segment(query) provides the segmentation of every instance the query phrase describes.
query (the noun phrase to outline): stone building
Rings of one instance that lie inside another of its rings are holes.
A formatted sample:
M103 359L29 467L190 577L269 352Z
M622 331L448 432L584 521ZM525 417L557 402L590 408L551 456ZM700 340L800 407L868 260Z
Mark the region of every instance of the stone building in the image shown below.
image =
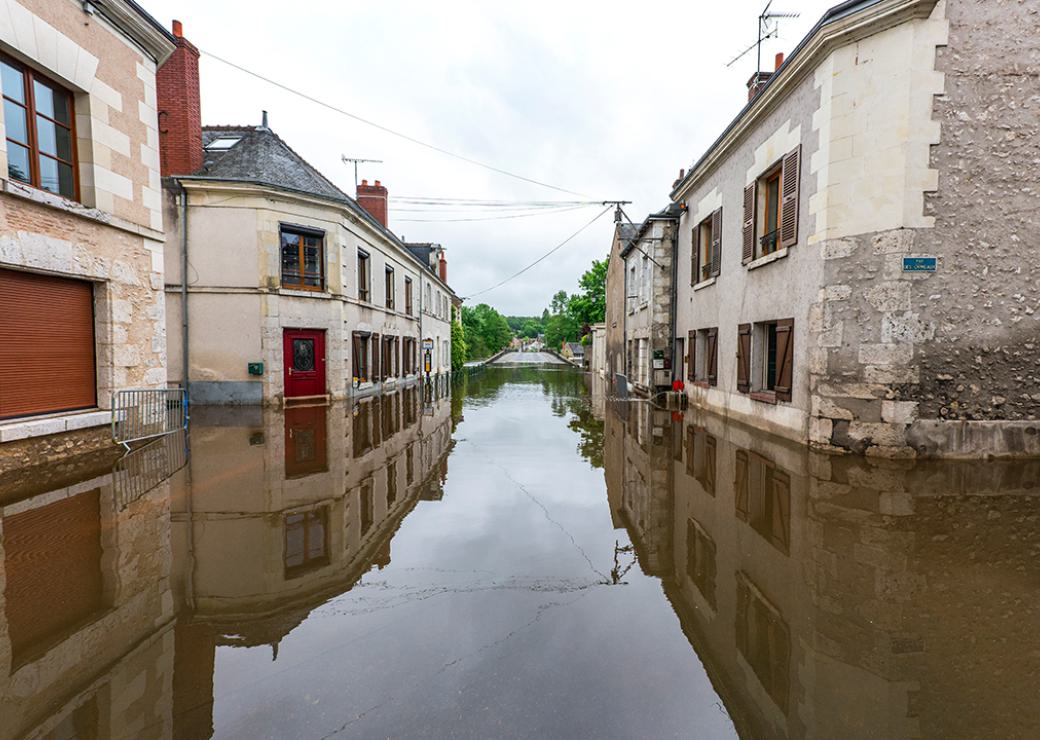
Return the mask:
M624 366L628 384L635 392L645 395L670 388L672 381L673 347L672 338L675 333L673 296L676 232L679 210L673 205L649 216L639 225L619 253L624 267Z
M1037 415L1040 404L1040 323L1036 295L1040 266L1040 212L1034 207L1040 182L1034 162L1040 127L1035 111L1040 10L1035 3L980 3L967 0L861 0L835 6L756 89L747 105L674 188L671 196L684 210L679 224L676 341L687 341L687 389L693 404L821 448L894 455L1040 454Z
M407 246L387 226L387 187L362 181L353 199L308 163L268 126L266 112L259 126L202 126L199 108L198 52L175 27L178 50L159 71L159 107L166 121L162 141L165 206L169 225L166 251L170 383L187 385L196 404L263 404L310 397L339 398L385 391L420 378L440 377L450 370L450 319L453 294L445 282L448 267L440 245Z
M603 371L613 389L617 379L617 374L625 374L625 325L626 311L625 288L625 265L621 253L636 230L635 224L616 222L608 260L606 283L606 297L604 343L604 364Z
M38 0L0 1L0 66L4 103L0 124L7 142L0 152L0 396L0 457L45 460L69 448L84 449L108 443L106 432L112 393L120 388L162 388L166 386L165 305L163 291L163 216L161 206L155 73L174 49L173 38L135 3L124 0L103 0L84 4Z

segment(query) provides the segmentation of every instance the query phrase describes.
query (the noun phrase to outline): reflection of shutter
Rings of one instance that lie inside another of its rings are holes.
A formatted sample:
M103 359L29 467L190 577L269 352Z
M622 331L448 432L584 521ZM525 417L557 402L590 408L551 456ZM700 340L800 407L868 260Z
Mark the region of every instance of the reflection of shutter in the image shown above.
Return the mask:
M699 270L700 230L700 225L696 225L692 230L691 245L691 263L690 282L691 286L696 284L700 280Z
M695 369L696 351L696 332L692 330L688 334L688 348L687 352L688 358L687 376L688 380L693 381L696 379Z
M780 247L785 248L797 244L798 232L799 171L800 167L800 145L783 157L782 172L782 194L780 220Z
M777 321L776 334L776 376L775 391L777 400L791 401L792 397L793 332L793 319Z
M360 356L360 336L355 332L352 336L352 359L353 377L359 381L361 379Z
M767 493L771 496L771 523L770 530L773 543L785 553L789 553L790 529L790 479L787 474L779 471L773 471L771 490Z
M739 392L746 393L750 390L750 366L751 344L751 324L740 324L738 328L737 377L737 386Z
M747 264L754 258L755 224L755 215L757 196L757 180L745 188L743 202L742 249L742 264Z
M694 426L688 426L686 432L686 456L685 467L687 475L694 476L695 433Z
M735 492L735 508L736 516L743 521L748 521L750 512L749 499L749 487L750 483L749 476L749 460L748 453L744 450L737 450L735 456L735 475L734 480Z
M711 217L712 221L712 262L711 273L713 277L720 275L721 263L722 221L722 208L720 207L714 211Z
M707 330L707 377L709 384L713 386L717 385L718 366L717 357L717 340L718 328L711 328Z

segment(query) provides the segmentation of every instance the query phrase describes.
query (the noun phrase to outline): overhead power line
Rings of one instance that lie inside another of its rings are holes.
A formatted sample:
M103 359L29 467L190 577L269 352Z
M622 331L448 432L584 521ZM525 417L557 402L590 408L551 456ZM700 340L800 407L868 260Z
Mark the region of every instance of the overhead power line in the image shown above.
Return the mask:
M418 218L400 218L394 219L398 222L427 223L440 223L486 221L522 218L537 216L552 215L585 209L589 205L580 205L565 208L549 209L542 209L533 212L517 213L509 213L505 214L455 218L426 219ZM425 211L419 211L423 213L430 213Z
M496 289L502 286L523 274L547 258L567 244L609 211L614 206L609 206L584 225L579 229L539 258L516 273L502 281L488 288L475 292L466 297L462 300L468 300Z
M584 198L589 196L515 173L445 149L400 132L333 105L313 96L260 74L208 51L200 50L205 55L228 66L322 107L394 136L439 153L502 175L552 190Z

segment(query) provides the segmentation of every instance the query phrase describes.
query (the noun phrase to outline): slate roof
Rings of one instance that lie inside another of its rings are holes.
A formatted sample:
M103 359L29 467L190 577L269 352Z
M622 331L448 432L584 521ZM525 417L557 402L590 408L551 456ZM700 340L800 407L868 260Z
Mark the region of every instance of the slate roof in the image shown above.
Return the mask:
M432 243L427 242L425 243L405 242L405 247L427 268L429 272L436 274L436 270L430 260L430 254L438 247Z
M338 188L286 144L279 136L269 129L255 126L213 126L203 128L204 165L195 176L252 182L319 196L360 208L352 198ZM205 148L218 138L240 137L240 141L226 150L211 150Z

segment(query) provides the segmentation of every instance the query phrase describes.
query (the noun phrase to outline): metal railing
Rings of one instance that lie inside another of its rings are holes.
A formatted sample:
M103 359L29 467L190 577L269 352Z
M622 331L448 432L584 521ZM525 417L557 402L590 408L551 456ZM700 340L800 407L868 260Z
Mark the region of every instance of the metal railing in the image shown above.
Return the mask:
M182 429L166 435L132 451L116 462L113 471L113 479L115 498L120 510L137 500L167 479L186 464L188 457L187 433Z
M113 394L111 411L112 437L115 442L128 447L131 442L162 436L187 428L188 422L188 397L185 389L128 389L117 391Z

